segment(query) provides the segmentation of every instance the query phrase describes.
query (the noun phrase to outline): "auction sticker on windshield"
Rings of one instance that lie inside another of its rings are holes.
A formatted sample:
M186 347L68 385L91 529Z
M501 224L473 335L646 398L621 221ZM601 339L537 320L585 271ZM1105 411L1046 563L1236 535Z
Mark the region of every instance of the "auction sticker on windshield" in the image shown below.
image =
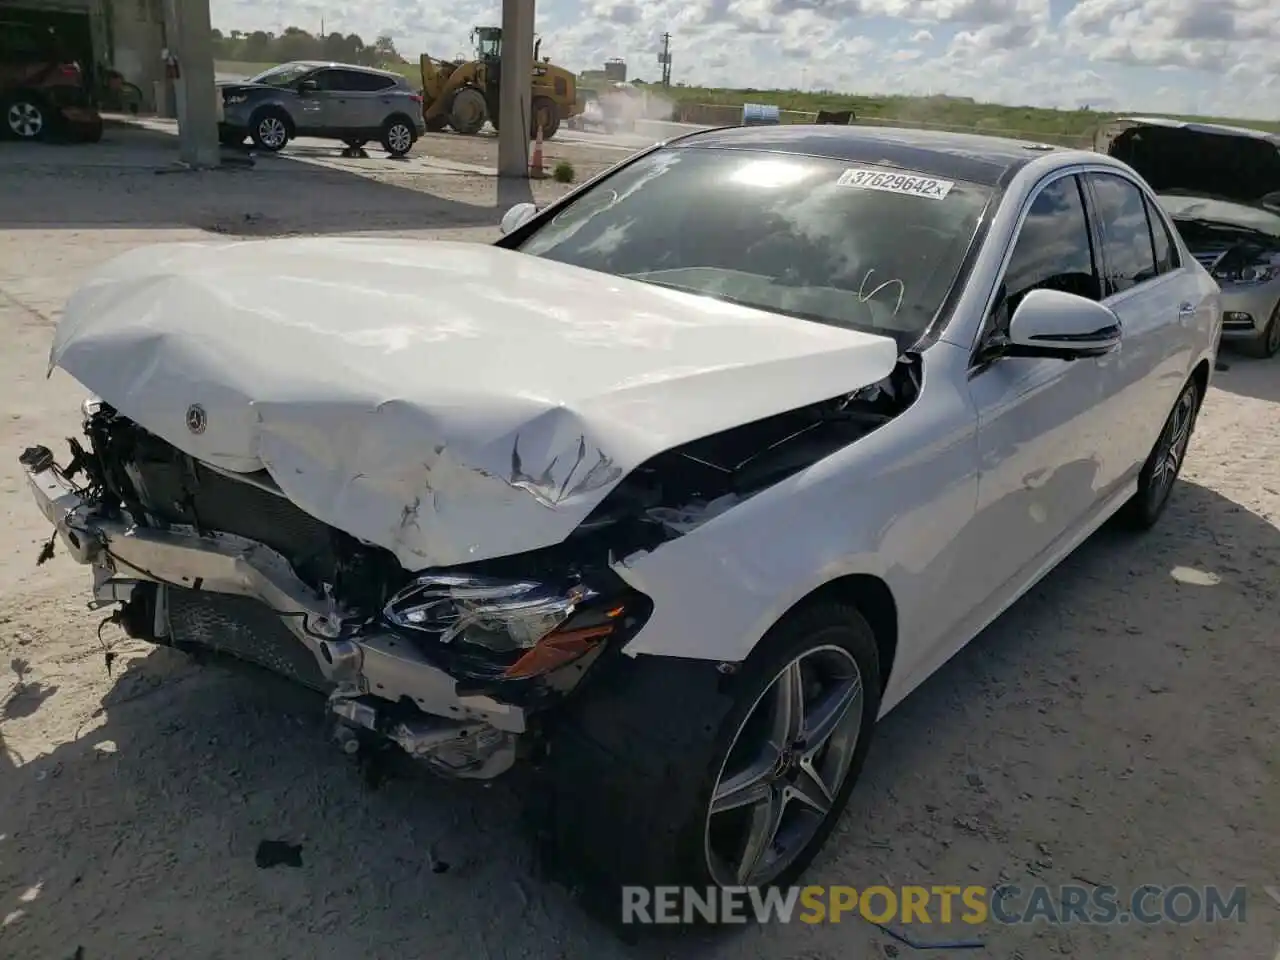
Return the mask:
M851 168L844 171L838 179L838 185L916 196L936 200L944 199L953 187L955 182L907 174L888 173L882 170L862 168Z

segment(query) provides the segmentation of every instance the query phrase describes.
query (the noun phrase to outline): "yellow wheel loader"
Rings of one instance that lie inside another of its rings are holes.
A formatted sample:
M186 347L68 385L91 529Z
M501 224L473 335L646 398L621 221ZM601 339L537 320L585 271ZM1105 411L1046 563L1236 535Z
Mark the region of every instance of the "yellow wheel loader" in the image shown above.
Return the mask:
M428 129L437 131L450 128L459 133L470 135L479 133L486 121L499 128L502 29L498 27L477 27L471 31L476 50L474 59L438 60L427 54L421 54L420 62L423 91L423 115ZM562 123L581 114L583 107L577 100L576 76L570 71L551 64L549 58L539 59L540 43L539 38L535 43L531 83L530 138L535 137L540 126L544 138L552 138Z

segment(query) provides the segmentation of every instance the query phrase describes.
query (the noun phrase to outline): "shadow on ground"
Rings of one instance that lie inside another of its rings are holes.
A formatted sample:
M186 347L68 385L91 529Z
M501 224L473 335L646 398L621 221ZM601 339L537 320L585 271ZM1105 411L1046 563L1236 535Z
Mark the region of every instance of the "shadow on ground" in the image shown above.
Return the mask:
M496 225L509 205L531 199L528 182L444 171L430 174L430 183L443 185L436 195L424 190L426 172L408 175L406 165L391 161L360 173L279 155L249 161L245 152L226 150L222 169L192 172L178 167L177 139L168 133L116 121L98 144L32 144L0 142L0 229L169 228L188 227L236 236L402 231ZM409 177L414 185L394 182Z
M1224 350L1220 359L1228 364L1228 370L1213 374L1213 387L1229 393L1280 404L1280 356L1270 359L1256 359Z
M327 741L314 697L268 677L194 665L174 651L158 648L132 662L100 704L100 726L46 755L15 761L0 746L0 915L2 952L22 957L294 957L573 958L809 958L909 955L869 924L752 929L731 934L626 945L585 917L561 889L543 881L519 828L521 780L454 785L414 773L372 790ZM1243 631L1258 604L1274 609L1280 534L1272 525L1195 483L1182 482L1161 527L1142 538L1105 529L911 697L884 724L850 809L811 873L813 883L988 883L1019 878L1052 848L1058 876L1121 884L1202 860L1213 875L1244 879L1278 853L1262 807L1224 758L1250 749L1239 730L1274 731L1271 690L1251 696L1269 637ZM1058 954L1172 956L1175 940L1145 941L1135 950L1107 940L1117 929L1065 933L1044 927L980 931L1001 956ZM1256 863L1223 863L1218 835L1228 829L1257 831ZM1205 795L1177 781L1177 770L1189 763L1222 765L1222 794ZM263 840L301 845L301 867L258 868L254 854ZM1247 932L1240 926L1206 933L1206 955L1224 956ZM1144 623L1126 620L1136 594L1157 617ZM1098 827L1094 817L1126 818L1123 839ZM1160 817L1132 818L1131 810L1155 803ZM1236 728L1235 748L1223 751L1225 723ZM1229 718L1218 713L1226 696L1241 708ZM1185 932L1119 930L1164 939Z

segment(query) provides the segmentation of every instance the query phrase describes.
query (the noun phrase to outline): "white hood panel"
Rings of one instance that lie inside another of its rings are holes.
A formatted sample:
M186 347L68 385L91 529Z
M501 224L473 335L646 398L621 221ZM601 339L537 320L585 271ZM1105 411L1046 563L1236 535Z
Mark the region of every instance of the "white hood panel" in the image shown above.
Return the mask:
M889 374L898 358L894 340L757 311L478 244L366 239L299 239L148 247L111 261L72 297L57 330L50 360L127 417L199 460L240 473L267 470L284 493L308 514L390 551L410 570L507 555L559 542L579 524L623 476L647 459L684 442L874 383ZM194 434L186 421L193 404L204 408L205 429Z

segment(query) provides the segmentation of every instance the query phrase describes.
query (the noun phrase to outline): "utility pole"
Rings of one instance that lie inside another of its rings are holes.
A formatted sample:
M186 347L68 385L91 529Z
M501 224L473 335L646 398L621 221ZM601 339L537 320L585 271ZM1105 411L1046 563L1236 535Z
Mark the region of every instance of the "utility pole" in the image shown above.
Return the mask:
M501 177L527 178L529 174L529 152L531 128L531 86L535 21L535 0L502 0L502 43L500 67L499 98L498 170Z
M191 168L218 167L221 161L217 131L216 108L217 91L214 73L209 0L167 0L164 7L166 38L171 67L175 74L174 86L180 159Z
M663 48L658 56L658 60L662 68L662 77L661 81L663 88L670 87L671 71L671 63L670 44L671 34L668 32L663 34Z

